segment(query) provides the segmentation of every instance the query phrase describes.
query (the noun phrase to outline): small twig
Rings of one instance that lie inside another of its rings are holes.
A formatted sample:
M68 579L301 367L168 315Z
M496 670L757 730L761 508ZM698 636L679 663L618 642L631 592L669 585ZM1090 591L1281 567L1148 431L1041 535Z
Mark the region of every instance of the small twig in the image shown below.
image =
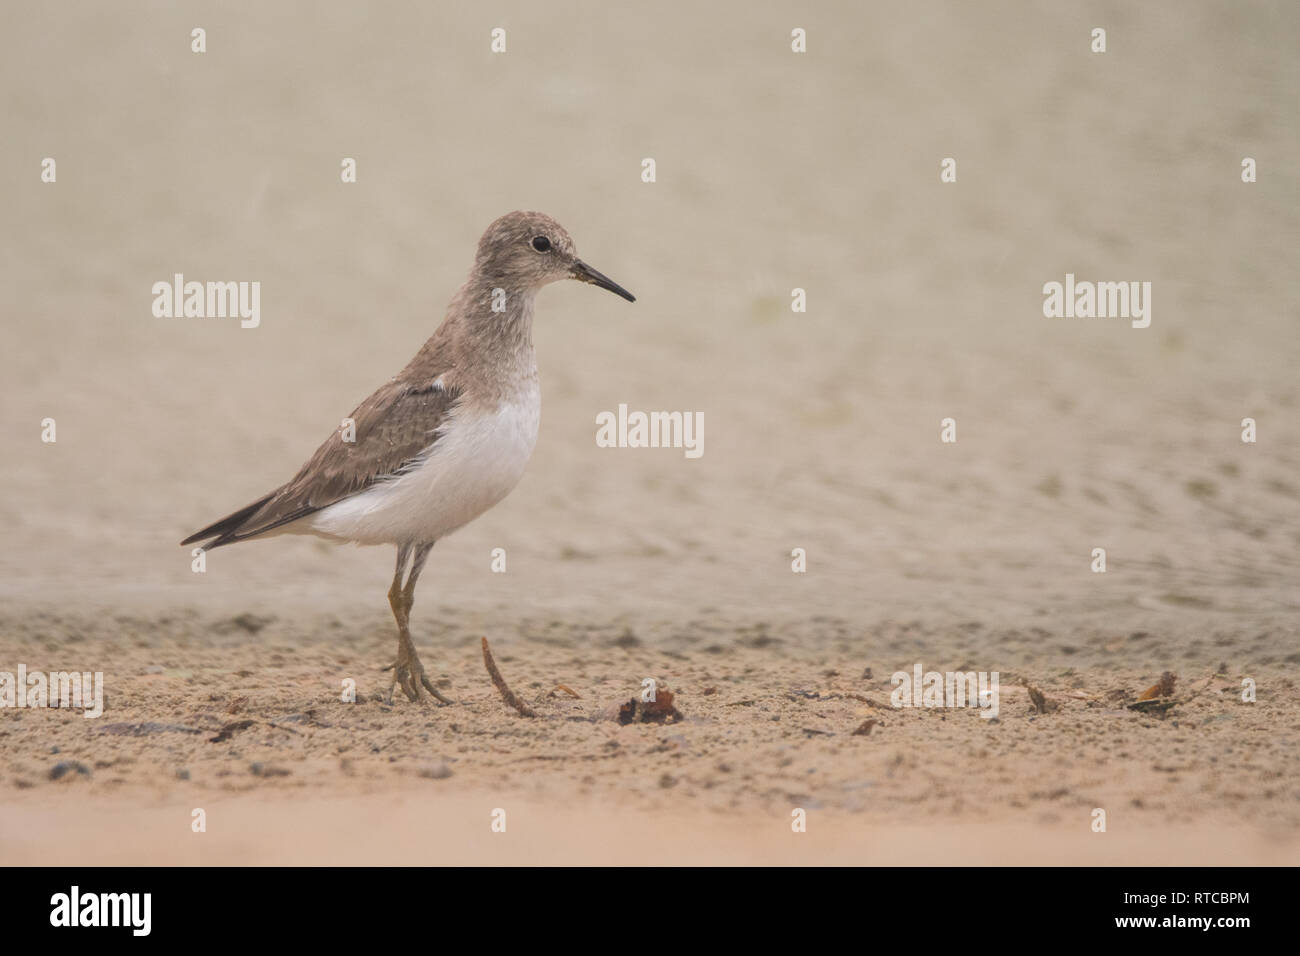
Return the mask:
M499 671L491 654L487 639L484 635L481 640L483 655L486 668L494 684L507 704L523 716L530 717L537 717L536 713L511 691Z

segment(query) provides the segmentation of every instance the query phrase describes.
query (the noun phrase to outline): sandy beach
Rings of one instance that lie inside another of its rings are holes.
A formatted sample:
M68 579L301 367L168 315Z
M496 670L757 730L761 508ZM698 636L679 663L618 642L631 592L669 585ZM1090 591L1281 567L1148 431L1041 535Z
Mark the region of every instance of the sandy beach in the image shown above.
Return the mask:
M320 12L315 5L67 5L14 12L0 40L3 336L0 358L0 672L102 672L103 715L60 708L0 708L0 858L9 863L281 863L1290 864L1300 862L1300 315L1295 299L1300 228L1300 16L1291 4L932 4L891 12L847 4L660 4L648 9L518 3L490 11L407 3ZM544 405L536 452L516 491L432 552L411 621L420 656L452 706L385 701L395 635L386 599L394 552L288 536L212 551L201 574L181 538L286 481L356 404L403 365L437 326L488 222L514 208L545 210L570 230L584 259L637 294L635 305L572 282L542 292L534 330ZM259 281L261 319L155 317L151 287L180 273L197 281ZM922 670L999 673L998 718L967 708L893 707L891 675ZM599 447L596 418L619 407L703 413L704 449ZM1147 328L1122 317L1045 317L1043 286L1066 280L1150 283ZM673 692L680 720L624 726L611 716L651 678ZM535 718L508 709L483 668L482 637ZM1131 709L1169 673L1168 708ZM507 53L490 52L492 28L507 29ZM807 53L791 52L791 28L807 30ZM1107 52L1089 50L1094 26L1107 29Z

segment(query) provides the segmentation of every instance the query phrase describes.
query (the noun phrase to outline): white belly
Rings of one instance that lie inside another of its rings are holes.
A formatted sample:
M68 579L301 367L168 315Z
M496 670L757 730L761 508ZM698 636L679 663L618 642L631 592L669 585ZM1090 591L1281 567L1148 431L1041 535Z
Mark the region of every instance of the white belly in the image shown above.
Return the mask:
M540 412L540 397L536 388L513 403L508 403L489 413L458 410L420 463L399 477L381 481L362 492L327 507L307 518L303 530L365 544L416 542L430 544L463 526L503 499L521 479L536 442Z

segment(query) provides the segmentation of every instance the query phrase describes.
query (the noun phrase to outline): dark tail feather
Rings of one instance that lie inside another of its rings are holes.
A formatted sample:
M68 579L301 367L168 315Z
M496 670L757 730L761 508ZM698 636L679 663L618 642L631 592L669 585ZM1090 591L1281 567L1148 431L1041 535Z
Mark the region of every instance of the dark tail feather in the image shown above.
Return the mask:
M273 492L218 521L191 535L182 541L180 545L187 545L211 538L218 539L203 547L207 550L240 540L239 530L249 518L266 504L274 494Z

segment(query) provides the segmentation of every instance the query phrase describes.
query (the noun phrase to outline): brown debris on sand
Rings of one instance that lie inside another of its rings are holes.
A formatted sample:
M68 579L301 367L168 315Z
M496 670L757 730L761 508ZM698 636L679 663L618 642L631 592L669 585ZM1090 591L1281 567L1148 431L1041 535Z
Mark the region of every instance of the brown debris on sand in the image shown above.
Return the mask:
M1025 687L1028 693L1035 712L1040 714L1047 713L1053 706L1041 691L1032 685L1026 684Z
M1146 701L1161 697L1171 697L1177 680L1176 675L1169 671L1164 671L1157 684L1150 687L1138 697L1138 702Z
M1181 697L1172 697L1175 678L1171 672L1166 672L1162 675L1160 683L1149 689L1139 699L1128 705L1128 709L1140 712L1162 716L1175 707L1188 703L1208 691L1215 694L1235 691L1236 685L1231 681L1223 680L1221 676L1226 668L1221 665L1215 672L1188 686ZM1150 696L1152 690L1160 690L1160 696Z
M1128 709L1138 712L1163 716L1175 707L1187 702L1200 693L1209 683L1208 679L1182 698L1174 698L1172 695L1177 678L1171 671L1164 671L1157 683L1142 693L1137 700L1128 705Z
M511 690L500 673L491 654L487 638L483 636L481 640L482 651L485 665L490 677L506 703L524 717L537 717L536 713Z
M656 688L654 700L644 701L639 697L634 697L619 707L615 716L618 722L623 725L634 723L666 723L683 720L683 715L673 706L674 694L666 687L661 685Z

